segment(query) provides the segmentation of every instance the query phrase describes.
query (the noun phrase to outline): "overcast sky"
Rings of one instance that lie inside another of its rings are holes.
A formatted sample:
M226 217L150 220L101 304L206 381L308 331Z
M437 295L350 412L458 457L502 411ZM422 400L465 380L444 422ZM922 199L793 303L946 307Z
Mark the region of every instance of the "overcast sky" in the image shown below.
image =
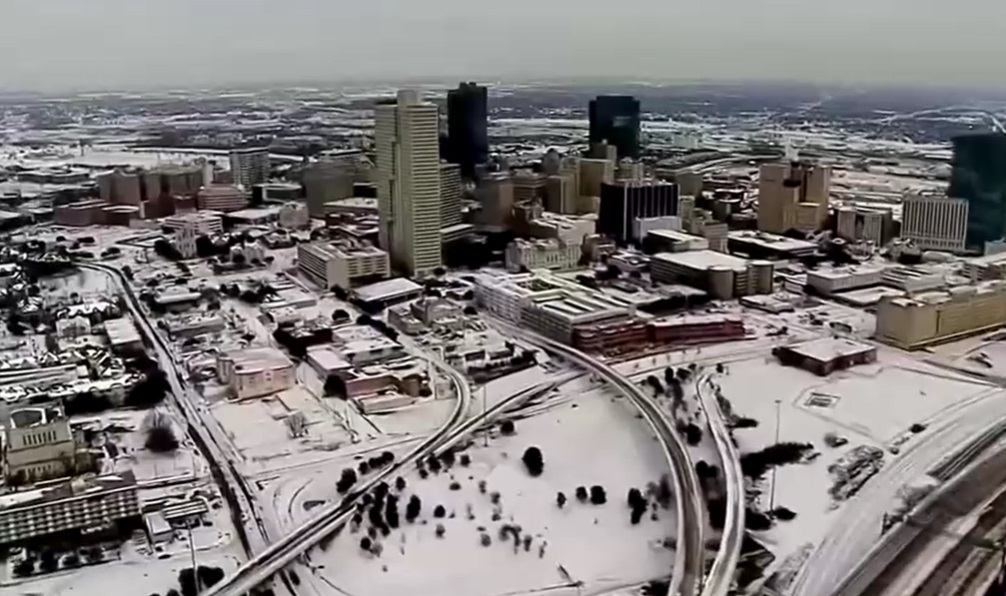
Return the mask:
M474 77L485 80L595 77L675 79L779 79L842 83L941 84L995 86L1006 85L1006 0L0 0L0 90L107 89L369 79Z

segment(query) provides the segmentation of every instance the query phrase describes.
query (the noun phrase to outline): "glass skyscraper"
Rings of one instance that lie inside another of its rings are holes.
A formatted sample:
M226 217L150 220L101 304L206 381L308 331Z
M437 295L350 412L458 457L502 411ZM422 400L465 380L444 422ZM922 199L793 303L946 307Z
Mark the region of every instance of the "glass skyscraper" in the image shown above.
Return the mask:
M1002 239L1006 234L1006 134L991 132L958 136L953 139L953 156L951 177L948 195L953 198L965 199L968 203L966 245L969 250L984 251L985 243Z
M638 157L640 148L640 101L634 97L619 95L602 95L589 102L589 139L591 143L605 142L616 147L618 159Z
M471 83L461 83L458 88L449 91L447 99L448 139L448 161L459 164L462 175L469 178L473 177L477 165L485 164L488 158L488 138L487 127L488 107L486 87Z

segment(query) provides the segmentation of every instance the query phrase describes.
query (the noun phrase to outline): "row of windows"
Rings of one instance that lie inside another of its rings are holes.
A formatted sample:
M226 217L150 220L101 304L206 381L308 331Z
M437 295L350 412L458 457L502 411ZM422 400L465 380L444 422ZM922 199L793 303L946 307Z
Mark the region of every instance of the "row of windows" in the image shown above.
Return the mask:
M45 445L56 441L57 435L56 431L51 430L42 432L26 434L22 436L22 446L27 447Z

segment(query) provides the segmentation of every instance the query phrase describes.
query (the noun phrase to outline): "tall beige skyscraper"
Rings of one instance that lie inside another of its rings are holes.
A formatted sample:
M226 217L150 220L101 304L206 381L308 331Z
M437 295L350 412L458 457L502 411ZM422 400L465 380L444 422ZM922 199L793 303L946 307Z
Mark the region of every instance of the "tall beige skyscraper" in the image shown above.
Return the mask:
M422 101L417 91L399 91L397 101L380 104L375 109L376 178L380 219L380 243L389 253L394 266L411 275L425 275L441 265L441 199L438 124L438 110L436 105Z
M764 163L760 169L757 217L759 230L779 234L795 229L806 232L815 231L827 217L829 201L831 171L829 167L803 162Z

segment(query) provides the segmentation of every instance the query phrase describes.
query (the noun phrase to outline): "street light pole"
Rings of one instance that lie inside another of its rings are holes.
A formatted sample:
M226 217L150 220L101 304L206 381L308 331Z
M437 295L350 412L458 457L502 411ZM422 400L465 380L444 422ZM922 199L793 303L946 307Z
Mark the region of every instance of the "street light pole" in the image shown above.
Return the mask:
M187 525L190 550L191 563L196 594L198 595L200 591L200 580L196 563L196 552L194 544L194 539L192 533L192 523L191 518L187 520L186 526Z
M487 389L485 383L482 388L483 424L487 424L488 421L487 416ZM489 442L489 436L491 429L491 427L487 425L484 435L484 446L488 448Z
M770 493L769 512L774 509L776 486L776 480L777 466L773 466L772 471ZM781 399L775 399L776 413L775 444L778 444L780 439L781 404Z

